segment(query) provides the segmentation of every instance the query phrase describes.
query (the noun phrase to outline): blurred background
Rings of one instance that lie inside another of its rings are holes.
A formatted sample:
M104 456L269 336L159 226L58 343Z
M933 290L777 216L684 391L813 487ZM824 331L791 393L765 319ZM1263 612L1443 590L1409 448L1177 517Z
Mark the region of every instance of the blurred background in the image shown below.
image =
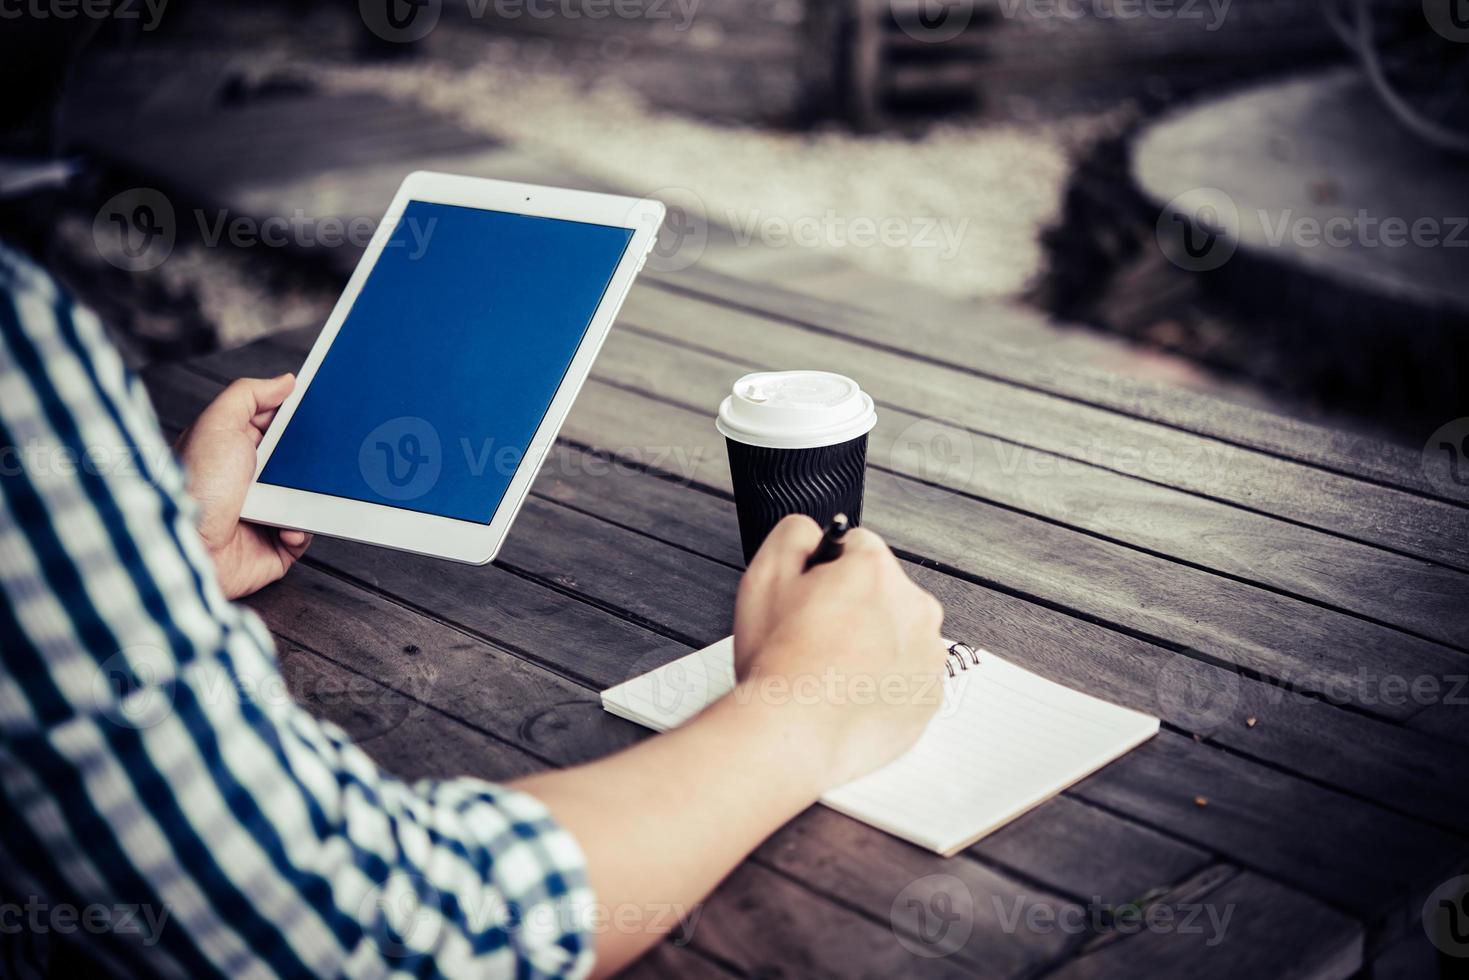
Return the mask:
M103 315L135 365L248 342L267 333L321 323L398 182L411 169L430 169L661 197L671 208L649 275L721 275L781 287L891 317L895 345L912 318L943 318L978 340L1220 396L1412 445L1469 407L1469 0L249 0L3 0L0 10L0 237L37 256Z

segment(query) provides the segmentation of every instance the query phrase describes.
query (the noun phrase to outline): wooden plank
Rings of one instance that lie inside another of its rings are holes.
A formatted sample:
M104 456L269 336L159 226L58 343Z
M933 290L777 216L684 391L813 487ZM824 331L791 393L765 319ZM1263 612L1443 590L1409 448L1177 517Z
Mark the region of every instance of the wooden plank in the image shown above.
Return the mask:
M1102 980L1140 977L1223 976L1286 978L1345 978L1354 975L1362 964L1363 938L1360 928L1348 918L1260 876L1218 866L1179 887L1174 893L1141 907L1139 919L1125 920L1093 937L1083 950L1046 976L1055 980ZM1273 934L1272 940L1261 942L1261 936Z
M312 638L328 656L350 657L374 677L424 690L422 697L449 714L491 725L508 739L523 739L525 748L559 759L574 760L622 745L642 731L588 707L587 693L504 664L507 653L479 639L482 629L493 627L494 615L482 619L467 603L455 611L474 633L423 622L414 614L307 565L252 602L274 629L285 635ZM972 853L1019 870L1029 879L1070 897L1121 902L1180 877L1203 863L1204 853L1107 813L1071 801L1057 800L1040 808L1007 832L977 846ZM831 824L846 819L817 809L786 829L774 849L781 853L789 841L814 836L818 853L852 842L852 829ZM688 651L681 645L627 658L590 685L596 691ZM431 562L411 561L401 570L384 570L371 576L400 596L402 581L422 580ZM536 641L540 627L532 620L522 630L499 627L497 642L512 641L517 647ZM479 592L486 596L497 596L505 580L486 568ZM356 567L381 555L360 547L361 555L340 555L343 566ZM428 658L438 671L431 685L410 668ZM487 671L498 678L491 691L482 690ZM422 592L403 596L411 601L424 599ZM1097 848L1106 841L1105 860ZM399 655L413 646L418 653ZM561 598L569 608L576 600Z
M873 471L869 475L865 511L869 523L888 534L894 545L966 573L1118 625L1167 645L1196 648L1207 657L1253 671L1296 690L1325 694L1385 717L1404 718L1422 705L1380 695L1379 688L1402 677L1450 678L1466 669L1463 655L1419 638L1140 553L1004 509ZM677 475L729 492L720 439L704 414L663 402L650 405L641 395L593 382L584 389L562 433L577 442L646 460L681 460ZM208 368L267 374L283 369L300 355L266 341L224 358L200 360ZM690 354L680 375L709 383L696 355ZM616 341L609 341L603 359L623 366ZM621 375L641 390L654 387L651 378ZM1252 616L1239 616L1240 608L1251 608Z
M1440 971L1440 953L1422 929L1412 929L1400 940L1374 953L1366 976L1373 980L1432 980L1436 978L1447 980L1455 975L1447 965Z
M1207 852L1140 825L1121 821L1116 815L1088 804L1074 796L1055 797L971 847L969 851L1000 867L1019 869L1030 878L1044 883L1079 901L1112 906L1133 902L1158 889L1163 882L1182 882L1209 863ZM1130 860L1118 861L1118 854L1129 854Z
M1337 623L1315 607L1291 608L1291 604L1268 593L1251 594L1241 586L1186 569L1139 569L1134 592L1118 580L1127 573L1128 554L1108 554L1108 547L1081 537L1074 541L1047 524L1033 529L1007 512L963 516L962 504L937 498L915 501L879 474L870 475L868 493L869 523L886 533L895 546L1032 595L1053 595L1069 608L1078 608L1140 630L1145 635L1193 644L1207 656L1241 665L1308 690L1325 691L1385 717L1405 717L1420 708L1407 697L1388 699L1379 692L1387 676L1446 678L1465 671L1462 655L1434 650L1427 644L1340 616ZM712 639L728 631L727 609L708 610L707 582L692 584L677 601ZM549 531L545 515L529 504L501 555L507 564L516 565L518 551ZM587 579L622 574L622 558L611 554L608 566L571 567L565 572L567 588ZM649 595L635 600L628 611L649 617L668 613L664 597ZM1000 542L1013 540L1028 534L1027 552L1008 557ZM1365 649L1342 646L1344 636L1369 635L1378 646ZM1051 586L1069 582L1073 588L1063 595ZM1129 603L1154 606L1131 612ZM1152 584L1172 577L1167 588ZM1108 602L1094 599L1111 590ZM985 559L972 557L987 547Z
M974 462L962 456L947 478L960 474L997 499L1019 496L1037 509L1048 500L1068 520L1098 522L1097 530L1166 553L1175 548L1165 523L1131 527L1140 497L1137 481L1161 482L1188 490L1193 496L1164 496L1167 509L1202 523L1208 556L1225 570L1325 602L1362 594L1363 612L1393 622L1410 618L1412 628L1443 639L1451 630L1462 644L1463 582L1414 557L1420 554L1462 568L1469 553L1469 510L1313 470L1215 440L1193 438L1168 429L1026 391L884 351L745 314L734 308L640 287L634 289L621 322L730 356L727 373L749 369L750 332L758 329L765 363L806 363L813 343L821 345L823 362L869 381L895 386L900 395L889 402L936 420L978 421L958 451L974 450ZM1303 525L1353 533L1316 516L1344 513L1362 541L1409 552L1398 556L1341 542L1333 548L1356 560L1339 564L1352 574L1349 590L1333 577L1338 561L1301 562L1291 525L1277 526L1276 537L1287 539L1266 558L1235 551L1262 525L1249 523L1250 511L1278 514ZM1063 488L1044 493L1024 477L1061 470L1082 473L1089 484L1096 469L1088 460L1124 475L1099 485L1099 494L1118 493L1117 506L1067 503ZM1365 556L1377 556L1391 567L1392 575L1358 573ZM717 404L735 373L708 389L700 403ZM627 333L615 332L598 365L602 371ZM1156 387L1113 379L1149 399ZM1409 584L1396 594L1381 594L1396 575ZM1164 472L1154 473L1147 453L1170 463ZM1213 535L1220 513L1235 514ZM1017 483L1003 479L1003 469L1015 470ZM282 342L310 345L299 335ZM1235 506L1207 507L1215 499ZM1046 431L1033 432L1039 420Z
M1045 888L1026 884L966 857L945 859L874 832L858 835L843 831L852 820L818 805L780 830L756 850L757 863L793 865L791 858L800 857L799 868L791 875L822 894L844 897L848 903L888 922L900 944L947 956L971 973L987 976L1022 976L1061 956L1074 944L1074 937L1058 933L1018 933L1000 913L1017 907L1022 915L1074 915L1080 907ZM964 916L963 933L933 938L927 911L904 900L935 886L950 895L956 910ZM823 955L821 949L811 948L812 969ZM1134 856L1123 851L1119 863L1135 864Z
M895 323L892 318L771 286L751 289L748 283L705 269L688 269L672 275L646 271L643 278L665 288L817 330L891 348L897 339L905 351L1002 380L1241 446L1416 493L1439 496L1423 476L1417 453L1404 447L1157 384L1137 381L1073 364L1030 358L1024 349L987 343L953 329L953 323L915 318Z
M1211 758L1219 756L1219 752L1218 754L1217 752L1212 754ZM1272 776L1275 774L1271 774Z
M1469 770L1454 752L1445 752L1431 739L1302 697L1298 694L1057 613L994 590L981 588L931 570L914 567L910 573L946 603L951 624L973 623L974 636L1045 675L1154 714L1185 731L1196 732L1249 757L1260 759L1450 827L1469 828ZM691 615L714 613L687 642L702 644L729 631L728 611L741 560L736 536L711 534L711 529L735 527L730 503L563 449L555 453L534 488L536 496L562 502L596 519L573 520L572 534L589 537L597 533L596 521L605 520L723 563L699 575L680 594ZM554 586L587 595L583 579L618 575L618 570L578 564L575 573L546 572L544 557L516 561L517 550L568 533L555 525L555 513L533 501L521 519L501 559ZM527 602L528 587L516 580L499 589ZM631 611L644 618L659 616L656 602ZM624 552L653 551L633 537ZM655 567L632 572L636 580L665 570ZM322 542L313 555L331 554L336 543ZM658 552L650 563L681 559ZM1089 657L1079 662L1070 651L1091 650ZM1401 706L1410 713L1418 708L1406 702L1406 678ZM1355 747L1375 746L1366 759ZM627 612L614 595L611 607ZM578 615L578 628L589 625Z
M1012 302L949 296L911 281L882 276L831 258L828 265L804 268L789 255L786 263L796 267L794 274L786 275L777 260L791 250L746 248L742 251L763 256L763 265L752 259L753 275L710 261L710 249L701 256L700 266L740 278L772 281L798 292L863 309L902 322L912 319L944 323L953 337L977 337L1027 352L1032 357L1062 358L1066 362L1188 392L1200 392L1251 405L1269 405L1271 401L1256 390L1234 380L1222 378L1182 356L1146 347L1112 334L1106 334L1075 325L1059 324L1042 312ZM702 302L679 292L667 296L694 305ZM629 301L657 293L656 287L637 290Z
M987 358L976 366L967 352L971 339L950 335L932 355L943 362L922 361L921 331L885 323L886 334L903 346L877 346L866 339L760 316L711 302L681 303L669 296L646 292L622 318L626 323L748 363L754 349L749 338L759 335L759 359L774 364L807 363L817 352L824 367L853 374L886 400L924 415L953 419L977 431L1315 527L1462 568L1469 564L1469 546L1463 533L1469 509L1328 472L1233 444L1051 394L1033 378L1018 380L999 374ZM1054 359L1027 357L1021 361L1035 370L1052 370ZM1125 379L1112 379L1115 385L1133 385Z
M1469 782L1469 764L1427 738L1192 658L931 569L910 565L909 574L944 600L954 629L959 622L974 623L975 635L1035 671L1157 715L1186 732L1196 732L1233 751L1283 767L1448 826L1469 830L1462 808L1469 804L1469 786L1462 793L1446 788ZM734 527L733 504L710 494L690 495L674 484L624 468L593 468L582 453L563 448L550 460L535 488L535 494L738 569L742 562L737 537L710 533L710 529ZM1456 702L1469 699L1469 688L1462 674L1441 692ZM1357 746L1374 745L1372 756L1365 760ZM1410 701L1405 677L1401 701ZM1088 650L1088 657L1077 659L1075 650Z
M705 916L719 916L719 930L708 935L699 935L696 941L712 955L753 976L810 976L871 978L875 980L899 976L961 977L1005 975L998 971L965 966L951 958L930 957L909 951L888 928L873 925L827 903L811 903L806 892L794 883L749 861L738 867L709 901ZM739 896L737 903L725 901L722 911L717 900L731 893Z
M522 751L461 726L445 725L442 717L423 711L421 705L388 687L324 659L285 638L278 638L277 649L281 671L292 696L315 716L341 726L373 760L398 777L408 780L453 778L467 774L495 781L514 780L545 768L543 763Z
M1191 652L1173 653L1089 623L1063 617L1003 593L975 588L931 570L916 570L913 577L942 600L956 632L963 623L1024 666L1054 680L1159 716L1172 728L1239 754L1463 834L1469 831L1463 808L1469 801L1469 789L1448 789L1469 779L1469 763L1435 739L1391 723L1296 694L1196 658Z
M1461 745L1469 746L1469 685L1462 676L1454 679L1453 687L1446 694L1444 700L1425 708L1407 722L1408 728Z
M1160 758L1173 764L1157 771L1139 770L1148 784L1111 807L1273 875L1371 917L1382 914L1406 876L1442 879L1442 867L1464 845L1429 827L1167 732L1154 741L1170 745ZM700 592L707 601L679 600L676 615L669 606L655 611L663 628L706 642L725 634L734 585L731 569L684 553L682 562L666 548L652 561L644 560L633 534L606 527L591 534L576 522L562 522L553 534L523 535L505 561L530 563L537 545L560 554L548 555L532 572L547 582L576 580L601 605L619 604L641 615L652 606L645 596ZM328 546L318 559L347 568L369 562L382 586L424 608L425 577L448 579L473 574L424 559L336 542L322 542ZM1175 827L1176 796L1189 804L1197 794L1217 796L1255 814L1255 821L1213 820ZM437 607L433 612L453 622L483 621L477 609ZM721 595L715 598L704 583L720 578L719 568L731 573ZM1109 768L1074 790L1089 800L1084 788L1096 781L1119 783Z
M1361 919L1373 944L1402 935L1431 890L1465 864L1464 839L1453 838L1384 812L1371 813L1336 793L1265 768L1191 740L1165 732L1075 787L1076 795L1099 806L1118 809L1266 875L1353 913ZM1364 855L1363 866L1343 874L1342 859L1348 852Z
M967 404L967 382L954 372L849 345L827 364L868 382L880 405L880 425L871 438L871 462L1146 550L1201 566L1320 603L1340 607L1452 644L1469 646L1469 575L1150 482L1169 478L1168 468L1149 466L1149 481L1025 446L1019 434L998 438L968 428L980 418ZM745 371L796 362L811 339L788 332L771 344L772 329L763 329L759 355L750 354L748 322L739 336L721 333L712 346L703 344L713 332L706 318L699 342L718 355L671 348L628 330L614 333L598 362L597 375L622 383L669 379L678 364L676 384L665 380L654 391L696 408L695 397L716 405L734 379ZM662 324L650 332L676 342L689 332L651 314L632 321ZM1138 459L1170 459L1168 447L1142 442L1131 447ZM1469 536L1469 512L1465 512L1464 533Z
M481 639L428 618L307 565L250 601L274 633L289 643L370 676L409 700L419 716L427 704L445 725L449 719L553 764L564 765L595 759L648 736L646 731L603 712L595 689L559 677ZM1058 896L1026 886L971 861L948 862L823 808L812 808L756 853L756 861L880 922L887 922L894 898L915 879L942 872L957 876L987 909L1024 891L1026 905L1045 903L1051 915L1070 905ZM1021 976L1060 952L1065 937L1008 937L989 914L972 943L983 957L954 949L955 958L997 976ZM399 728L400 719L393 717L357 720L354 731L374 742ZM355 690L342 699L358 712L377 703Z
M677 550L654 546L627 531L597 528L591 518L578 514L557 514L537 500L528 504L500 558L505 564L590 595L612 607L629 611L706 643L728 633L730 610L739 575L731 568ZM1231 789L1236 787L1236 766L1270 772L1214 750L1201 748L1203 771L1217 770ZM949 627L974 636L985 628L985 620L971 619L968 610L949 602ZM1309 796L1323 791L1272 772L1259 786ZM1357 811L1362 823L1399 823L1401 818L1368 807ZM1443 792L1440 779L1430 779L1418 787L1418 797L1430 801ZM1456 847L1449 838L1423 828L1448 853ZM1074 646L1057 649L1054 654L1074 660ZM1376 725L1386 741L1401 730ZM1396 764L1379 769L1377 774L1389 779ZM1305 838L1317 833L1316 828L1296 827ZM1317 710L1335 715L1346 714L1318 704ZM1401 759L1419 761L1410 751L1402 752ZM1438 753L1448 765L1456 753ZM1165 733L1161 738L1194 743ZM1416 739L1418 746L1431 747L1429 740ZM1157 687L1143 693L1157 698ZM1359 767L1368 763L1354 759L1350 763ZM568 540L578 543L574 548L565 547ZM1345 808L1349 798L1339 796Z
M602 711L596 690L466 632L445 625L321 569L302 564L283 581L247 600L274 634L365 675L445 715L457 718L510 745L559 765L577 764L630 745L641 738L641 730ZM486 591L497 591L494 575Z
M526 690L526 676L538 672L489 646L351 586L309 569L262 594L255 604L274 628L309 634L313 642L330 644L327 656L350 657L373 674L401 680L406 646L415 646L414 661L432 663L440 674L425 688L410 671L414 703L427 698L454 711L469 706L458 690L470 687L489 699L474 716L534 753L562 751L530 734L538 728L554 731L560 741L570 729L594 725L633 728L598 711L596 719L576 710L543 724L539 703L570 704L555 678L541 674L546 690ZM905 927L894 901L930 876L943 875L969 899L965 949L983 950L983 974L1012 976L1017 950L1040 948L1059 956L1072 934L1063 931L1016 928L1016 921L1074 921L1079 909L1033 887L1017 885L977 865L940 859L901 844L830 811L818 807L787 826L757 852L762 863L800 877L808 886L842 895L850 903L895 916L894 928ZM1104 840L1119 846L1109 853L1111 862L1122 867L1159 854L1157 843L1141 852L1131 846L1135 828L1093 809L1091 822L1071 831L1085 835L1094 850ZM359 737L368 736L373 743L398 730L402 708L387 712L386 720L362 721L363 707L378 704L354 689L346 721ZM527 723L502 709L528 695L535 701L525 709L538 721ZM717 945L712 951L727 959L728 950ZM497 678L494 686L481 683L486 675ZM1293 921L1276 923L1276 927L1297 927Z
M723 273L751 280L779 282L795 281L799 282L851 270L842 260L821 252L807 251L791 254L784 250L744 247L732 238L717 233L718 225L709 229L709 240L699 258L700 263L719 270Z
M661 943L618 976L630 980L721 980L737 975L717 965L705 956L697 954L680 945L681 937Z
M1403 718L1418 706L1378 695L1377 689L1386 677L1449 677L1465 671L1465 656L1441 645L1362 620L1138 552L1006 509L869 469L863 518L897 547L973 577L1118 626L1167 646L1196 648L1209 657L1284 683L1291 689L1328 695L1385 717ZM729 493L728 473L719 439L707 417L663 402L654 403L629 391L593 382L585 388L562 432L569 440L645 460L662 456L678 462L674 475Z
M384 768L403 779L474 777L502 782L545 768L538 758L488 737L446 716L421 712L411 699L287 641L280 646L282 672L292 693L315 714L341 726ZM719 959L731 962L778 964L806 949L798 935L808 926L840 941L825 949L823 962L834 970L863 970L878 946L889 946L880 961L895 972L940 977L964 976L954 967L906 953L888 931L832 904L813 900L808 892L768 871L746 863L703 903L698 919L673 939L692 938L693 950L713 950ZM649 960L640 963L629 976L721 977L728 974L695 952L668 941L660 945ZM785 904L786 930L750 934L740 926L751 904L769 903L777 893ZM734 944L744 948L738 960L727 955ZM864 947L861 956L852 946Z

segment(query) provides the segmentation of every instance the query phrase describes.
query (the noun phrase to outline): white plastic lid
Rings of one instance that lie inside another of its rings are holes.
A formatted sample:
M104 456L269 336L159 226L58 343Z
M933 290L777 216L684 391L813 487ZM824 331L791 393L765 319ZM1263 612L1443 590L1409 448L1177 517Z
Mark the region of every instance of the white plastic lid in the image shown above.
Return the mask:
M732 394L722 401L716 423L718 430L729 439L757 447L796 449L840 444L867 433L876 425L877 419L873 401L851 378L829 372L802 370L797 371L749 373L734 383Z

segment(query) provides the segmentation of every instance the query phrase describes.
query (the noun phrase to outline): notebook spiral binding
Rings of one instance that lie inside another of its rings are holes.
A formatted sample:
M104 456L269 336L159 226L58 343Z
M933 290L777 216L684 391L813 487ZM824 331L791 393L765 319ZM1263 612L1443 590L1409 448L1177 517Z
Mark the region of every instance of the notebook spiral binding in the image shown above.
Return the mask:
M948 655L946 659L946 667L949 677L956 677L956 662L960 671L968 671L971 665L977 667L980 663L977 652L969 644L961 642L955 642L948 647Z

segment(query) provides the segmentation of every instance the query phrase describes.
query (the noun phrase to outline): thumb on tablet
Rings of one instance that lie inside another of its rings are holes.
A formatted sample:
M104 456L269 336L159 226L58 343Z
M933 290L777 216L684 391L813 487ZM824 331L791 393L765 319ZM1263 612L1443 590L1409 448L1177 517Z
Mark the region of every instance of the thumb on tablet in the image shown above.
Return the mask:
M267 379L245 379L251 386L257 409L262 410L278 408L293 389L295 384L295 377L293 373L288 372L273 378Z
M295 382L294 374L287 373L271 379L242 378L233 381L201 414L192 427L197 430L225 429L244 431L254 430L255 442L273 417L275 412L294 388Z

